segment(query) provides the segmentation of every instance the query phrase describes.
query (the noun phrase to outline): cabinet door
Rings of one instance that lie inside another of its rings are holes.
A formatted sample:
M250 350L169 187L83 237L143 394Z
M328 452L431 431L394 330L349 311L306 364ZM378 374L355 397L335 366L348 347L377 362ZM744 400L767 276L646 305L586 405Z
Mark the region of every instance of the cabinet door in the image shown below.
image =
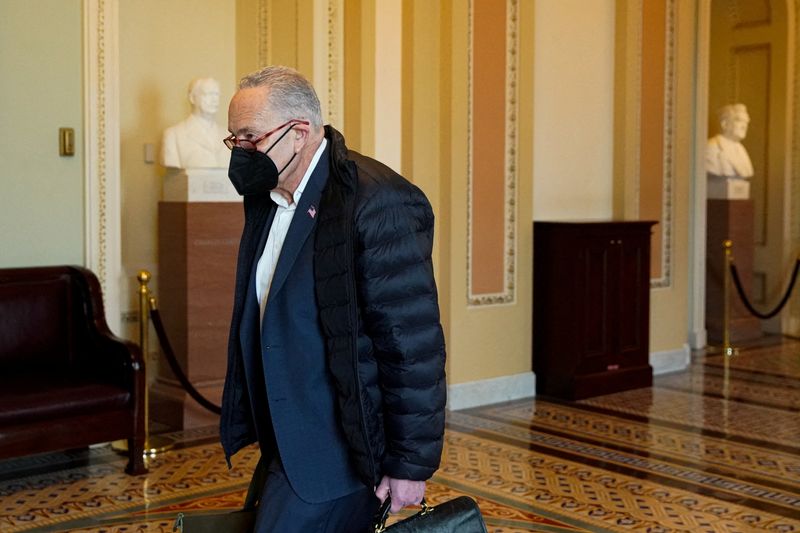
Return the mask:
M601 232L583 237L580 241L579 262L582 266L582 276L579 282L581 301L576 303L576 308L580 310L582 327L577 330L584 332L584 338L579 344L582 348L579 360L578 372L583 374L618 370L646 363L648 350L649 300L649 234L645 232Z
M576 334L582 334L584 338L577 343L581 348L578 360L577 373L586 374L606 371L609 364L615 364L618 348L616 333L618 327L620 262L620 250L615 239L605 235L589 234L578 240L579 251L580 279L576 280L579 290L575 292L580 296L580 301L574 303L576 309L580 314L581 327L576 328Z
M648 345L649 307L649 227L646 232L633 233L621 235L618 241L620 260L618 291L617 318L615 325L620 366L633 366L647 362Z

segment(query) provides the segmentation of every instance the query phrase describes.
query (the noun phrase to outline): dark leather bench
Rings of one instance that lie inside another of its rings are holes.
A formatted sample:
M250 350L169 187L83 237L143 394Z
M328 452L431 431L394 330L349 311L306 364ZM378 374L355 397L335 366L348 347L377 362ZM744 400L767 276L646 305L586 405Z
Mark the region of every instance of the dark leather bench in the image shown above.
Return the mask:
M6 269L0 269L0 459L87 446L91 444L127 439L130 453L126 472L136 474L146 472L143 456L145 434L144 397L146 378L140 349L134 344L116 337L109 330L105 319L100 286L93 272L73 265Z

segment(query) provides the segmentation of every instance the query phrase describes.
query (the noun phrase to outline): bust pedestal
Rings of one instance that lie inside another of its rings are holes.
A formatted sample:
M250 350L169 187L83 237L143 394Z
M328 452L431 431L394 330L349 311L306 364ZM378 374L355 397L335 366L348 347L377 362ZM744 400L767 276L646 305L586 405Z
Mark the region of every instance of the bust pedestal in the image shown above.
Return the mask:
M159 307L166 331L176 356L189 379L199 392L215 403L220 403L227 362L227 342L232 311L234 281L239 241L243 224L243 211L240 197L229 182L226 169L191 169L167 176L164 186L164 201L160 202L158 226L159 238ZM186 394L172 373L165 360L160 358L151 397L151 411L153 418L174 428L187 428L218 424L218 417L200 406Z
M718 176L709 174L707 184L707 199L735 200L748 200L750 197L750 184L749 180L733 177Z
M724 316L724 273L725 265L723 242L729 238L733 243L733 257L741 283L747 295L751 294L753 273L754 239L753 227L754 211L753 201L748 199L708 199L707 204L706 291L706 325L709 344L720 344L723 340ZM730 341L734 343L739 341L757 338L762 335L760 320L749 313L741 302L731 278Z
M241 202L241 198L238 194L228 178L227 169L211 168L195 168L191 169L169 169L164 178L162 193L163 201L170 202Z

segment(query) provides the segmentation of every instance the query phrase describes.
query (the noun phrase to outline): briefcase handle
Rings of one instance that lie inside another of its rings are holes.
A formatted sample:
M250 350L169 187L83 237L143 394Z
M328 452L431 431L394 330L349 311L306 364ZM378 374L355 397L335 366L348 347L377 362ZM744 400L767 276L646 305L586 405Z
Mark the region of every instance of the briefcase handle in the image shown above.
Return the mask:
M386 529L385 523L388 518L391 505L391 498L388 494L383 503L382 503L375 516L374 525L374 533L383 533ZM433 511L434 507L427 504L425 499L423 498L420 504L422 508L416 515L423 516Z

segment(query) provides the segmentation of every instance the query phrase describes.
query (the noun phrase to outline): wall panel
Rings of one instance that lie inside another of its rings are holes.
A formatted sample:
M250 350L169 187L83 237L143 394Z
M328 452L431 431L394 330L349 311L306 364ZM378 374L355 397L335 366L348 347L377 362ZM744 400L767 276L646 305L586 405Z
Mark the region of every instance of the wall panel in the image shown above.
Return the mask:
M515 238L513 224L515 218L516 188L516 56L517 52L516 31L516 0L508 0L505 5L489 0L472 0L471 9L469 108L469 258L469 302L473 305L508 303L514 300L514 273Z
M770 179L770 172L768 148L770 144L769 118L770 110L771 45L766 43L761 45L735 47L731 52L730 58L732 75L732 102L746 102L751 121L748 131L747 149L756 174L751 181L750 197L755 204L754 233L756 245L767 245L767 230L770 206L766 201Z
M666 155L667 127L666 99L668 95L667 84L667 37L668 3L663 1L652 1L642 3L641 83L640 140L639 178L640 188L638 218L642 220L654 220L659 222L653 229L651 241L651 278L656 279L662 278L665 269L663 263L666 225L664 220L665 186L665 170L670 163L664 159Z

